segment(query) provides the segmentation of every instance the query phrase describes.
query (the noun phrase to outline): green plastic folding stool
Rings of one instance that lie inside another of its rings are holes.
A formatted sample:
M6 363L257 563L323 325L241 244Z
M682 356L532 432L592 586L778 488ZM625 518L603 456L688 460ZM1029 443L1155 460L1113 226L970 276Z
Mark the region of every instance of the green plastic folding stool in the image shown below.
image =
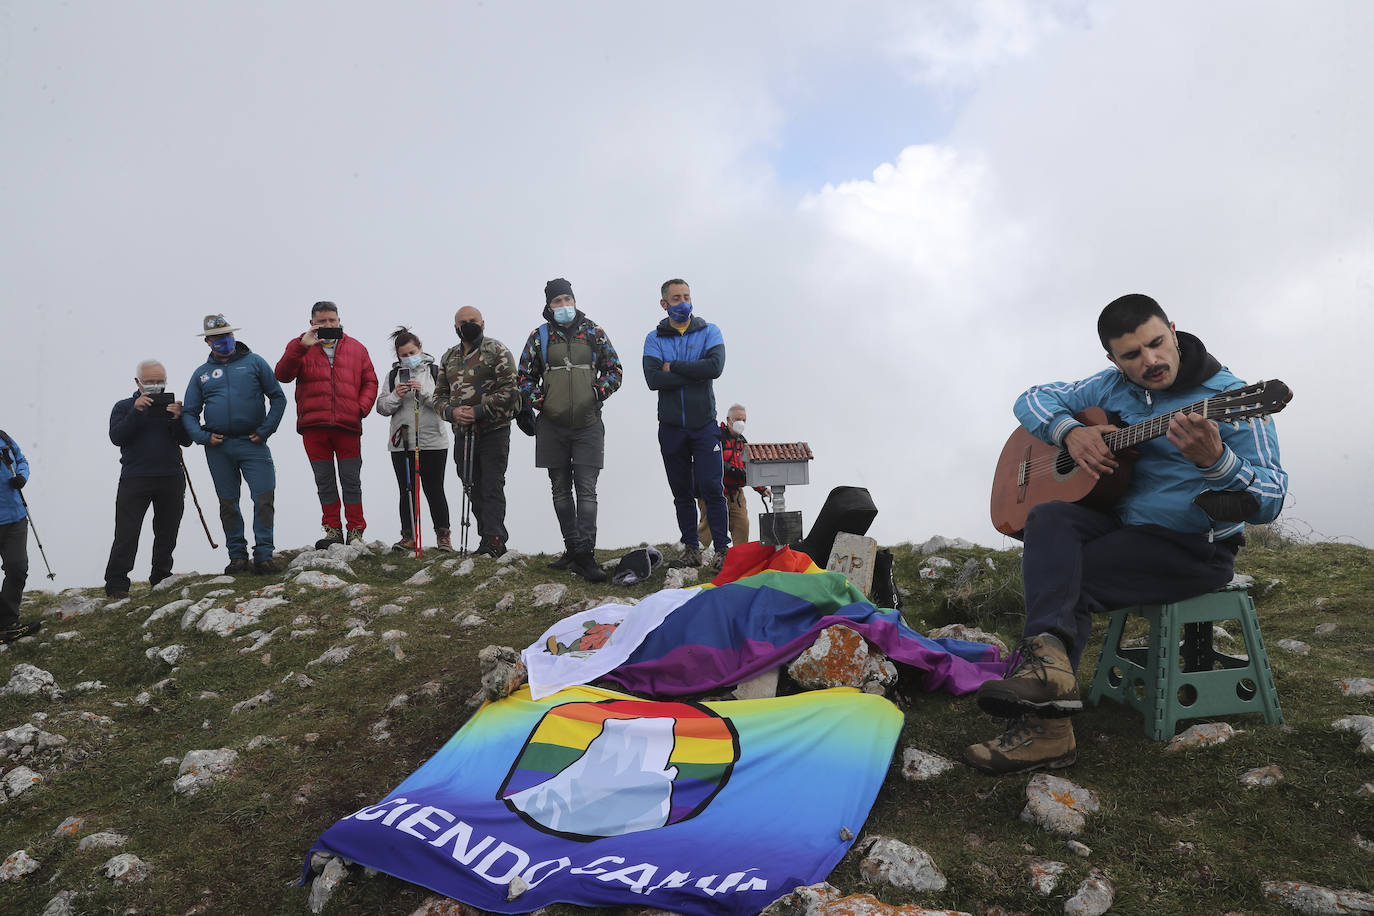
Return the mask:
M1172 738L1179 720L1245 713L1261 713L1268 724L1282 723L1282 714L1253 602L1243 587L1223 590L1168 604L1138 605L1113 612L1087 699L1096 706L1106 697L1142 712L1146 734L1155 741ZM1213 621L1239 619L1248 659L1218 652L1213 645ZM1149 622L1148 648L1122 648L1120 644L1127 617L1134 613Z

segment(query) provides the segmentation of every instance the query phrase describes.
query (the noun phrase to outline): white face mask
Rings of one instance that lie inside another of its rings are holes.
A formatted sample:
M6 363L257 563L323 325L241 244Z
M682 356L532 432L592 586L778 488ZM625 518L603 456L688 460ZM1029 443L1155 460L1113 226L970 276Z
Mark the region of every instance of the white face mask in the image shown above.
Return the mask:
M745 420L734 420L730 426L731 430L737 435L743 436L745 429Z
M165 389L165 383L142 383L142 389L144 394L161 394Z

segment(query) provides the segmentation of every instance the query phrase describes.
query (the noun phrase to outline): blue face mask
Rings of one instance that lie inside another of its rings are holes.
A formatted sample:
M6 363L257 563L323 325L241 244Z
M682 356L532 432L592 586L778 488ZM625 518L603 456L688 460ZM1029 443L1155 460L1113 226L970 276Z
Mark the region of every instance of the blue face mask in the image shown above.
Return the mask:
M669 317L672 321L680 324L689 320L692 313L692 305L689 301L668 306L667 312Z
M229 356L235 351L236 345L236 340L233 334L225 334L214 337L211 342L211 348L214 353L221 356Z
M401 357L400 360L403 366L412 371L418 369L422 365L423 359L423 354L417 354Z
M554 320L561 325L566 325L572 322L576 315L576 310L575 306L560 306L552 310Z

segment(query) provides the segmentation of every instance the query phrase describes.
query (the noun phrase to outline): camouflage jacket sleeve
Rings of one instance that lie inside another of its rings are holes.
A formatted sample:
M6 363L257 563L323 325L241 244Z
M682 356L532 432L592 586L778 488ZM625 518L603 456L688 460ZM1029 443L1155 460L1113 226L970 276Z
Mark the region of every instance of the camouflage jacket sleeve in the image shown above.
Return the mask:
M529 336L520 356L518 367L518 388L521 395L536 410L542 409L544 394L542 387L543 367L543 359L540 351L538 327Z
M483 340L481 359L491 366L492 376L475 410L478 419L496 421L512 419L520 409L520 393L516 363L510 350L502 344L491 340Z
M452 358L456 347L450 347L441 357L438 363L438 376L436 380L434 395L434 408L443 420L451 420L451 415L448 411L450 404L451 383L458 381L460 376L452 373Z
M609 338L603 328L596 324L593 330L593 344L597 357L597 378L594 385L598 398L604 401L618 390L623 380L623 366Z

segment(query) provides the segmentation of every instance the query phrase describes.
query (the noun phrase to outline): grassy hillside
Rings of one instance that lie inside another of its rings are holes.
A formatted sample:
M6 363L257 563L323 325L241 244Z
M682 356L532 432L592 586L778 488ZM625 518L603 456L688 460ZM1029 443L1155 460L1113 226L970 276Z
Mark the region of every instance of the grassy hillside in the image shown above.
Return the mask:
M22 762L43 775L44 782L0 806L0 857L24 848L42 867L0 888L0 912L37 913L58 891L77 890L77 913L305 912L306 889L294 887L307 848L336 819L382 796L427 758L472 714L479 683L477 651L489 643L523 648L572 605L611 594L641 597L663 586L663 571L637 587L594 586L542 568L548 557L534 556L493 578L499 564L483 558L466 577L435 566L433 583L409 587L403 580L437 560L381 554L354 561L343 579L369 585L358 602L338 590L286 586L287 603L270 608L254 631L273 634L265 644L248 634L225 637L181 628L179 612L145 627L149 613L173 599L230 589L219 605L246 597L271 581L246 576L231 584L204 584L208 574L154 595L140 585L126 605L48 624L39 640L0 651L0 687L20 662L51 671L64 697L0 697L0 732L29 722L67 739L66 747L21 761L0 759L6 774ZM1088 820L1086 860L1019 819L1027 777L989 778L962 766L930 782L910 783L900 776L900 748L912 745L951 757L997 730L969 699L900 689L906 724L897 758L865 828L925 848L950 879L946 892L920 895L862 885L851 853L829 879L846 892L871 891L884 900L975 911L1056 912L1092 867L1104 870L1118 888L1114 913L1278 912L1262 894L1261 881L1291 879L1374 890L1374 854L1358 847L1357 836L1374 839L1374 799L1356 793L1374 778L1374 761L1357 753L1357 738L1329 727L1341 715L1374 714L1374 699L1342 696L1334 680L1374 673L1374 552L1343 544L1289 544L1272 537L1273 544L1243 550L1236 569L1251 576L1286 722L1268 727L1255 716L1227 720L1246 732L1226 745L1174 754L1144 737L1139 715L1110 703L1075 718L1081 762L1060 774L1101 793L1104 810ZM961 550L941 554L952 563L937 580L921 577L928 559L898 547L897 581L908 593L907 619L920 630L955 621L984 626L1013 643L1019 628L1019 560L1015 551ZM358 874L335 894L327 913L409 913L430 893L389 877ZM224 747L239 751L237 775L190 798L172 793L177 764L189 750ZM1070 864L1057 895L1044 899L1030 892L1026 860L1034 855ZM143 883L117 887L98 872L118 852L133 852L153 869ZM1272 763L1287 777L1274 788L1246 790L1237 781L1242 771ZM530 608L530 589L548 581L571 585L560 607ZM130 837L123 849L78 851L80 835L110 830ZM175 644L187 647L176 669L145 652ZM25 615L58 605L65 597L31 592ZM308 665L332 646L355 646L342 663ZM53 835L58 825L71 815L87 818L79 835ZM1283 637L1311 644L1306 657L1276 647ZM1081 676L1086 689L1096 658L1096 645L1086 654ZM271 698L234 712L233 706L271 690ZM105 686L82 694L72 688L92 680ZM495 610L507 592L516 598L507 611ZM459 625L471 613L487 619L479 625Z

